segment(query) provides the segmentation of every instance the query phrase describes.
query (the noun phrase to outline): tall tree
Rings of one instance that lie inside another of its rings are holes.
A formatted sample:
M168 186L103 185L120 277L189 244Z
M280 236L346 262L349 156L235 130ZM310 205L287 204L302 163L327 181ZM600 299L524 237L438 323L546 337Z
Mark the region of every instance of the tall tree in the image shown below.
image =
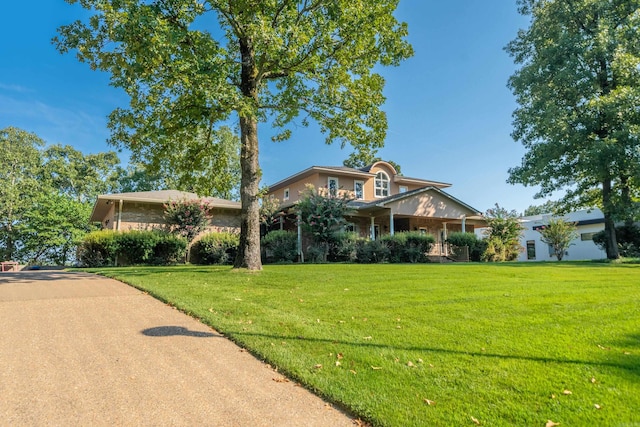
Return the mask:
M386 115L382 112L384 79L372 70L375 65L397 65L412 54L411 46L403 39L407 34L406 24L397 22L393 14L399 0L195 0L81 0L81 6L98 12L86 23L78 22L59 28L60 37L55 39L60 52L76 49L78 58L93 68L111 72L111 85L123 88L131 97L129 108L116 110L110 115L111 142L131 149L133 153L159 152L177 136L194 129L211 129L233 117L239 120L241 147L241 175L240 198L242 204L240 245L234 266L261 269L259 241L259 183L261 175L258 160L258 123L269 120L282 131L273 139L282 140L290 137L292 121L306 125L313 119L327 135L326 142L351 143L354 147L383 146L386 128Z
M510 169L509 182L541 186L539 198L562 189L567 191L560 203L566 208L598 206L604 211L607 240L607 258L619 258L614 225L615 220L629 220L634 214L634 200L640 188L640 64L640 45L638 35L640 28L640 0L518 0L519 9L522 14L531 16L530 28L519 32L517 37L505 48L522 67L510 78L509 84L520 106L514 113L514 137L528 149L520 166Z
M572 241L578 237L576 223L567 221L562 218L551 218L547 225L541 227L538 231L541 235L541 241L551 246L558 261L562 260L568 248L573 245Z
M17 250L21 245L20 231L19 227L40 189L38 177L42 167L40 148L44 146L44 141L34 134L14 127L8 127L0 130L0 144L2 151L0 158L0 256L2 260L16 260Z

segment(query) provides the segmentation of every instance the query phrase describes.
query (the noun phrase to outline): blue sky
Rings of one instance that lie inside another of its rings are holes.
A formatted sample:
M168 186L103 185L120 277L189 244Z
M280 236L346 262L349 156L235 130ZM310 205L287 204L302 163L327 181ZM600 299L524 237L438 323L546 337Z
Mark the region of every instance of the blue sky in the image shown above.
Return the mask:
M389 126L385 148L379 152L382 157L400 163L404 175L452 183L449 193L481 211L491 208L495 204L522 212L527 206L545 201L532 199L536 189L506 184L508 168L520 164L524 148L511 138L511 115L516 106L513 96L507 86L507 79L517 69L503 48L529 20L517 14L515 0L401 0L396 16L409 24L409 37L416 54L399 67L381 69L387 83L385 90ZM90 15L77 5L70 5L62 0L46 0L41 2L10 1L3 5L4 19L0 31L0 128L15 126L36 133L48 143L69 144L86 153L107 151L107 116L114 108L127 105L128 99L121 90L109 87L109 75L89 70L88 66L77 61L73 53L61 55L50 42L58 27ZM270 130L267 123L259 129L263 184L271 184L310 166L340 165L352 150L324 144L324 136L314 127L296 130L289 141L275 144L269 140ZM127 154L122 152L123 163L127 161Z

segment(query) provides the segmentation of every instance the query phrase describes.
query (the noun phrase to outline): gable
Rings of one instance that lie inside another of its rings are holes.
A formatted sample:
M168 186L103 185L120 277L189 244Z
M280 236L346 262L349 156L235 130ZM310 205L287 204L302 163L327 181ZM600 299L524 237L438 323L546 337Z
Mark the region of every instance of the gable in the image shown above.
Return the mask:
M425 217L458 219L464 216L473 216L478 214L478 212L450 197L444 193L431 189L403 198L385 203L384 206L390 208L393 213L399 215L418 216Z

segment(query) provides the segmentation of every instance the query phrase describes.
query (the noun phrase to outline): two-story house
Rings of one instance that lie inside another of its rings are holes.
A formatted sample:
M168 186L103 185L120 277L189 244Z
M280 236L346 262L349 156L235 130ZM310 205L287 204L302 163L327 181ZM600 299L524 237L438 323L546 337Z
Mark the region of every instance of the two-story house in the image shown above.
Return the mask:
M433 235L439 244L435 247L441 252L446 250L444 243L448 232L457 231L473 232L475 228L485 226L486 222L479 211L443 191L452 184L422 179L406 177L399 174L391 164L380 161L361 169L342 167L313 166L269 186L267 196L274 197L281 201L281 207L285 210L292 207L300 198L302 192L309 183L318 189L325 189L326 193L337 195L346 192L352 200L348 203L353 213L348 219L351 229L362 236L374 239L381 235L404 231L421 231Z

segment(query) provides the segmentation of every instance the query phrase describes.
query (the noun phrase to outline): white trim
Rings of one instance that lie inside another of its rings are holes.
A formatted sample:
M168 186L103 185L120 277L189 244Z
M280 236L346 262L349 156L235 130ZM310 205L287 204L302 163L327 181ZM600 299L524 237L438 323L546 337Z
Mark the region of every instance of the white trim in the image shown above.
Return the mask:
M390 183L391 181L388 174L383 171L378 171L374 178L374 196L377 198L382 198L390 196ZM378 186L378 180L380 179L381 183L386 181L386 186ZM385 178L378 178L378 175L382 175Z

